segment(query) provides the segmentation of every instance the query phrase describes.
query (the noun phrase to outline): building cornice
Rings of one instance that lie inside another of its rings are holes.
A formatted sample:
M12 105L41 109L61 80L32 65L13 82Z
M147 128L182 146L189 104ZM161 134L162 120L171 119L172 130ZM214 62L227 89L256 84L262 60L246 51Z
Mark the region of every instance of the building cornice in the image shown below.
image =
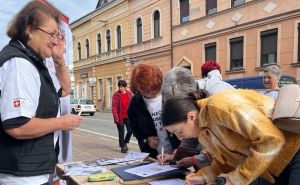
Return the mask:
M220 36L229 34L239 32L253 28L266 25L268 24L275 23L280 21L287 20L298 17L300 16L300 9L297 9L292 11L279 14L273 16L267 17L249 22L241 24L227 28L204 34L181 40L179 41L173 42L173 46L179 46L192 43L209 39L218 37Z

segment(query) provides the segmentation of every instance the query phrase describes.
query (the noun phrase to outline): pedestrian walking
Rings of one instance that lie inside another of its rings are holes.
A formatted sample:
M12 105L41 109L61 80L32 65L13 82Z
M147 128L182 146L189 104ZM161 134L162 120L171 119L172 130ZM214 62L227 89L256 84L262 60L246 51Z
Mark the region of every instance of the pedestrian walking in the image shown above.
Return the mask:
M119 80L118 85L118 91L113 94L112 103L112 110L114 121L114 122L117 126L118 131L119 143L119 147L121 147L121 152L125 154L128 150L128 148L127 144L129 143L132 133L131 129L128 122L128 116L127 112L129 104L130 101L132 97L132 93L125 88L127 88L127 84L125 80ZM125 126L127 131L125 138L124 139L125 130Z

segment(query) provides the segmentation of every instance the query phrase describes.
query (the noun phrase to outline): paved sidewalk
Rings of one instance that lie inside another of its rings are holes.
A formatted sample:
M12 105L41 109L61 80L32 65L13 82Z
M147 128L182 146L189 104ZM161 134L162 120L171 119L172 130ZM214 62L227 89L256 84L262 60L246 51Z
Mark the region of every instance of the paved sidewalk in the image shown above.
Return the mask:
M126 154L121 153L118 144L118 140L98 135L86 132L84 131L76 130L72 132L73 142L73 161L87 160L91 160L99 158L108 157L124 157ZM139 151L138 145L133 143L129 143L128 147L130 152L131 151Z

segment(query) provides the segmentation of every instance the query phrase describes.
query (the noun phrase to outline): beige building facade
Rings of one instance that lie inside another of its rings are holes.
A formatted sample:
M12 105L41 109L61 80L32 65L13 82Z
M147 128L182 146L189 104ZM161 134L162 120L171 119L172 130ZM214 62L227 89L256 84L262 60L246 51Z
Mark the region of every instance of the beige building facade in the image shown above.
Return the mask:
M117 88L117 82L121 79L127 79L128 74L126 73L128 63L126 57L130 52L128 32L129 21L128 0L122 0L108 1L99 0L96 11L94 11L74 22L70 25L73 35L73 44L74 70L77 98L86 99L84 98L93 99L99 111L111 109L112 97Z
M118 80L123 79L129 82L132 68L139 63L147 63L157 65L164 73L175 66L181 66L191 69L196 78L201 78L200 69L202 64L208 60L216 60L221 66L224 79L231 78L261 75L264 67L275 64L280 66L284 73L294 76L299 82L300 78L300 41L300 0L295 0L98 0L97 9L71 24L73 36L74 70L76 87L78 98L91 98L96 102L98 110L111 110L111 96L117 89Z
M299 83L300 78L299 41L300 1L296 0L201 0L197 1L187 0L177 0L172 2L173 14L172 26L173 36L173 58L175 66L186 65L190 65L191 69L197 78L200 78L200 69L202 64L207 60L215 60L221 65L222 71L223 78L232 78L259 75L261 75L264 67L273 64L279 65L284 73L295 76Z

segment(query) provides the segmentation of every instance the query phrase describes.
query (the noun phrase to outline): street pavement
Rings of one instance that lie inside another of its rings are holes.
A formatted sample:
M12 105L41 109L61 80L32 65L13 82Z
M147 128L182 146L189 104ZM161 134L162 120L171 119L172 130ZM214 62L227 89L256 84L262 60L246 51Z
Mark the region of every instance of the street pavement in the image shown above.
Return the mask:
M117 129L116 125L113 122L112 113L100 113L96 112L95 116L91 116L83 115L83 122L78 129L72 132L73 142L73 161L90 160L106 157L124 157L126 154L121 153L118 142ZM128 146L129 151L139 151L137 143L133 136Z

